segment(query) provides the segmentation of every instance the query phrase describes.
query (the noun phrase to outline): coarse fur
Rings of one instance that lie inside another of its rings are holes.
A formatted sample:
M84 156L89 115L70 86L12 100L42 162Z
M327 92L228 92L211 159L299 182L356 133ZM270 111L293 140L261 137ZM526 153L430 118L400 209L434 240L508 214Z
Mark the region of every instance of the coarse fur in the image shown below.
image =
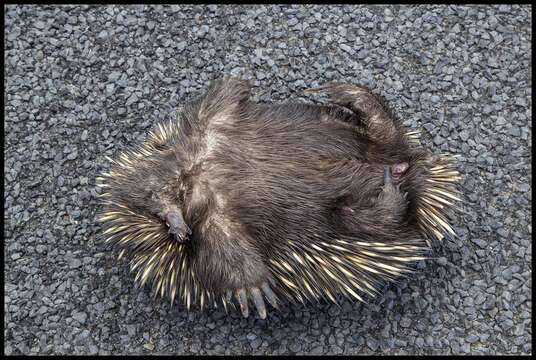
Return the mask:
M186 304L222 301L225 306L231 302L229 293L235 293L243 313L247 317L247 294L261 311L262 293L276 307L272 287L278 296L301 301L325 297L334 301L338 292L362 300L362 293L374 294L380 281L397 277L411 271L410 263L423 258L428 249L426 235L439 238L451 230L443 212L457 200L454 184L458 177L449 158L437 156L415 145L400 121L389 111L383 99L361 86L332 83L309 91L328 93L332 103L325 105L297 103L273 104L257 104L249 100L250 87L245 81L232 77L225 77L212 83L206 94L186 104L177 119L157 126L142 146L123 153L114 161L112 169L100 179L104 189L105 208L102 216L110 242L127 255L140 283L153 281L157 293L170 295L172 301L178 294ZM170 208L180 215L192 233L183 243L172 238L162 217ZM386 169L400 163L409 165L403 174L389 183L385 176Z

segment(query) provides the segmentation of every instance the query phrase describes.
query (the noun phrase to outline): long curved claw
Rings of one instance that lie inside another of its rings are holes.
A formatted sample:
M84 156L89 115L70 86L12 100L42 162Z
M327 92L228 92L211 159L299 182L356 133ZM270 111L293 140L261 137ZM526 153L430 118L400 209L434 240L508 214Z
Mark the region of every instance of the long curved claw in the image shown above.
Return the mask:
M227 290L224 295L222 301L226 312L227 314L227 305L230 305L234 310L235 308L235 306L233 302L232 301L232 292L231 290Z
M266 309L262 294L259 288L255 287L254 287L250 289L250 291L253 301L261 319L265 319L266 317Z
M249 315L249 311L248 306L247 296L246 292L244 288L240 288L242 289L237 290L235 294L236 299L239 303L242 314L246 319Z
M277 297L270 287L268 282L264 282L258 287L245 287L234 290L234 293L231 289L226 290L221 300L229 304L234 307L234 303L232 300L233 294L240 307L240 311L245 319L249 316L249 306L248 302L250 297L261 319L266 319L268 311L264 297L265 297L269 304L276 309L279 309L278 304L278 299Z
M263 291L265 296L268 301L274 308L279 309L277 303L277 298L275 294L271 289L268 284L269 283L264 282L261 286L262 291Z

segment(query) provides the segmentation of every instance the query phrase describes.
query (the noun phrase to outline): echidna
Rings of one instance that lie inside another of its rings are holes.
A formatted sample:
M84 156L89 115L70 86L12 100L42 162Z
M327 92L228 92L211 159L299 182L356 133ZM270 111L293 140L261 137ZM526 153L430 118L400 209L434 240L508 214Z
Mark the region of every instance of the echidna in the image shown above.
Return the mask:
M244 317L249 314L248 299L252 301L261 318L266 318L265 298L276 309L281 298L301 302L326 298L334 302L339 293L363 301L363 294L375 295L379 283L410 272L412 263L426 258L430 238L440 239L453 232L446 219L446 210L453 207L458 198L455 184L460 179L451 157L434 155L415 144L415 133L408 132L388 108L384 100L363 86L333 83L305 91L329 94L330 103L325 105L299 103L258 104L249 100L250 87L246 81L227 76L212 83L206 94L186 104L175 120L158 124L141 146L124 152L112 163L111 170L98 179L103 190L104 210L99 219L104 222L107 242L119 250L119 258L126 256L139 284L152 283L156 294L168 295L172 303L177 296L190 308L191 304L230 305L235 297Z

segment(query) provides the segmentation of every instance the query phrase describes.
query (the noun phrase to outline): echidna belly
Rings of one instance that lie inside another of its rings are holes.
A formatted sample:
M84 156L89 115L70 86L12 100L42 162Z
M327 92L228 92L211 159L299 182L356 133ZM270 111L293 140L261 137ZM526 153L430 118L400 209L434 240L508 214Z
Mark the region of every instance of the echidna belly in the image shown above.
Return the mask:
M107 243L119 251L119 258L126 257L138 284L152 283L156 294L169 296L172 302L178 297L189 309L192 304L238 305L243 315L248 316L250 303L254 304L261 319L266 317L266 301L275 308L284 299L303 302L325 299L336 302L339 294L359 300L377 294L380 283L411 272L413 262L426 258L430 240L454 234L447 220L447 213L459 199L455 186L459 178L452 157L435 155L419 146L414 132L408 132L380 98L361 85L332 84L319 88L330 95L331 104L321 105L298 103L259 105L249 100L249 85L231 76L214 82L204 95L186 104L176 119L157 125L143 144L125 151L112 161L111 169L99 178L104 206L101 216Z

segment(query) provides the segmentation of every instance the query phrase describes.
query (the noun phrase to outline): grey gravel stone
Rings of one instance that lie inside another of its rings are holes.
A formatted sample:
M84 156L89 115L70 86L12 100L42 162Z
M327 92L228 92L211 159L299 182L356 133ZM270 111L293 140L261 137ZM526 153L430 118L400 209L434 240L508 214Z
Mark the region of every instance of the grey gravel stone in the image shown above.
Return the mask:
M114 71L108 75L108 80L112 82L116 82L121 76L121 72L119 71Z
M251 354L412 354L531 354L532 167L531 9L530 5L273 5L140 5L5 5L4 209L5 287L4 352L9 355ZM184 305L152 298L149 287L136 288L127 263L105 248L95 216L100 207L95 178L110 167L104 156L112 157L143 138L154 123L174 117L178 107L223 73L241 74L252 82L254 99L284 101L302 96L302 89L335 80L365 84L387 98L395 113L411 130L421 130L421 143L437 152L458 154L464 212L451 219L458 237L433 244L432 260L417 263L417 273L385 286L381 295L362 304L341 298L338 306L323 301L309 306L282 304L281 313L271 308L266 321L253 317L242 319L234 310L186 310Z
M72 318L82 324L84 324L85 323L87 318L87 314L83 312L77 312L72 315Z
M353 48L345 44L341 44L340 46L342 50L343 50L351 55L352 55L356 52L352 49Z

